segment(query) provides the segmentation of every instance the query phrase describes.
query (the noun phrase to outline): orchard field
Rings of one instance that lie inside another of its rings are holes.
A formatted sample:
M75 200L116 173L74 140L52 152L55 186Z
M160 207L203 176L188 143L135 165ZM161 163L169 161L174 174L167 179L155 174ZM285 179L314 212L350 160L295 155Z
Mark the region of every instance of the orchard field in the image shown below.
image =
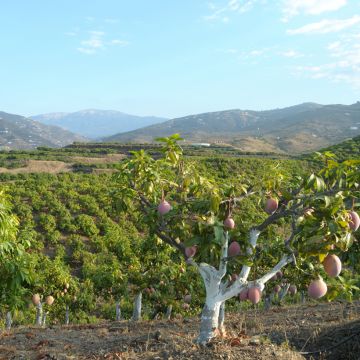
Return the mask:
M163 140L164 146L74 146L58 150L44 148L30 152L0 153L2 192L0 265L1 315L0 359L61 359L65 358L152 359L214 358L223 359L298 359L305 358L360 359L360 354L360 235L351 224L357 222L349 214L359 210L359 159L346 160L346 149L342 147L339 161L328 152L301 160L280 158L274 154L250 156L229 148L194 149L186 147L183 155L175 137ZM315 294L316 300L309 298L309 284L316 281L326 283L326 294ZM327 257L340 260L341 274L335 274L323 264ZM210 309L213 274L216 268L217 294L220 300ZM219 317L219 329L206 326L206 311ZM226 300L226 334L220 319L225 313ZM253 229L261 229L254 242ZM240 302L238 293L246 294Z

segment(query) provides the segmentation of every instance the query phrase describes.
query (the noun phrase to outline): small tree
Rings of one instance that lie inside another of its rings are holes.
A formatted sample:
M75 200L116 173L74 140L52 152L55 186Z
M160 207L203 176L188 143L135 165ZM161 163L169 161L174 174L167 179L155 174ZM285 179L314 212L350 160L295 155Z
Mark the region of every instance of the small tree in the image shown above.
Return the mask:
M224 331L225 301L243 292L255 303L259 301L266 283L286 265L292 264L302 282L318 279L324 274L321 263L327 254L347 250L352 242L349 211L354 207L354 198L359 196L359 185L360 178L359 161L347 161L339 163L328 154L324 155L325 164L321 171L306 178L294 176L286 181L278 170L269 175L269 181L262 183L217 184L211 179L199 173L195 165L183 158L181 148L178 143L179 135L159 139L163 144L163 158L155 159L142 150L133 153L133 157L122 164L117 175L118 187L117 201L123 211L139 210L141 214L139 221L147 224L150 232L172 247L176 248L188 264L197 268L205 285L206 297L201 318L200 333L196 342L203 344ZM263 235L283 238L274 248L270 239L264 240L259 236ZM236 281L228 281L228 266L234 271L239 269ZM243 230L236 226L236 221L241 221ZM238 244L230 244L235 238ZM246 229L247 238L243 237Z
M12 319L12 311L19 308L23 307L25 303L24 299L27 291L27 287L32 280L31 269L32 267L30 254L26 252L30 245L29 241L21 238L17 239L18 227L18 218L11 213L10 203L4 192L0 190L0 280L0 305L6 312L6 325L7 329L11 329Z

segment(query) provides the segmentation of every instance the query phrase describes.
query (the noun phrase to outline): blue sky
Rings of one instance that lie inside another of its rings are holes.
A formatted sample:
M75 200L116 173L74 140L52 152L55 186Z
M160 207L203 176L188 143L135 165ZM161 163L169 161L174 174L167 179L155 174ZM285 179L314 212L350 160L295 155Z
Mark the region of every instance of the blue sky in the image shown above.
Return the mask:
M175 117L197 113L237 108L257 110L288 106L307 101L350 104L360 100L360 1L356 0L88 0L13 0L1 1L0 22L0 43L1 49L0 66L0 110L28 116L47 112L72 111L91 108L120 110L131 114Z

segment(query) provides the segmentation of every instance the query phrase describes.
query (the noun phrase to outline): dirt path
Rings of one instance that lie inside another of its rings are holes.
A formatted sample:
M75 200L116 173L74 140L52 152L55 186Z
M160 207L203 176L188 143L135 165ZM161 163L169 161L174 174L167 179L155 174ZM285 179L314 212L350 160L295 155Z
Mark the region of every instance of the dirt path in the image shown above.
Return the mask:
M199 324L199 319L187 319L168 321L145 321L138 323L126 321L89 325L54 326L44 329L19 327L9 332L3 332L0 337L0 359L34 359L38 360L45 359L170 359L205 360L209 359L294 360L307 359L360 360L360 303L350 304L332 303L274 308L269 311L249 310L240 314L229 314L227 320L228 338L213 341L207 348L201 348L193 343L197 333Z

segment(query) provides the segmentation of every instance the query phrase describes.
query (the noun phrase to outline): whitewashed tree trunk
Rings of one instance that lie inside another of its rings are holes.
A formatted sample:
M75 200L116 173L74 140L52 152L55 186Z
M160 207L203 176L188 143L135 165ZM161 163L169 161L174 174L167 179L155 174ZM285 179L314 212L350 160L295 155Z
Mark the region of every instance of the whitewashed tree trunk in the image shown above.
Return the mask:
M221 336L224 337L226 336L225 319L225 301L221 303L219 312L218 323L218 329Z
M200 333L196 341L200 344L204 345L216 336L225 332L224 320L225 316L225 301L239 294L245 288L258 287L262 292L266 282L270 280L282 267L293 261L293 255L284 255L282 258L270 271L260 278L254 281L247 281L251 269L249 265L244 265L240 273L239 278L230 285L225 279L227 268L227 263L228 259L227 254L229 237L227 232L225 232L222 249L222 254L218 271L215 267L202 263L198 265L191 259L188 259L188 264L196 266L202 277L204 282L206 293L206 301L201 314ZM257 229L250 230L250 245L247 250L248 256L252 256L260 233Z
M39 303L36 307L36 322L35 322L37 326L41 326L42 324L42 319L43 311L42 304L40 301Z
M42 327L45 327L46 325L47 313L45 310L43 313L41 324Z
M12 315L10 311L9 310L6 314L6 330L10 330L12 326Z
M142 294L140 291L136 297L134 302L134 306L132 320L135 321L139 321L141 318L142 300Z
M69 325L69 305L66 305L65 320L65 325Z
M166 320L170 320L171 319L172 311L172 305L169 305L166 310L165 318Z
M116 304L116 321L120 321L121 319L121 314L120 301L117 301Z
M201 317L200 332L197 341L200 344L205 344L213 338L217 336L218 325L219 319L219 314L221 302L217 302L208 297L203 308Z

